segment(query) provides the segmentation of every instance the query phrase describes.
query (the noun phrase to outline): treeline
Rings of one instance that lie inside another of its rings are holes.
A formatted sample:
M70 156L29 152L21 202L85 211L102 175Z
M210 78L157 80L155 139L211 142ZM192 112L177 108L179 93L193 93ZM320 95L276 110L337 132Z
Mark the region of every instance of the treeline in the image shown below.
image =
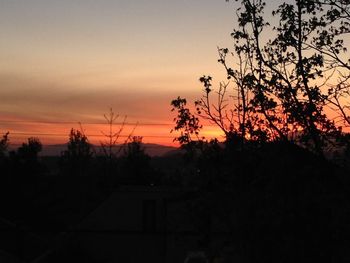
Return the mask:
M142 142L142 137L135 136L131 136L129 140L123 144L119 145L115 143L109 144L103 144L99 153L89 141L86 135L81 130L71 129L66 150L62 151L60 156L54 157L39 156L42 149L42 144L38 138L31 137L16 150L9 150L10 138L10 133L4 134L0 142L0 165L3 178L8 177L18 178L18 180L31 180L36 177L45 176L97 176L103 178L109 178L111 184L123 183L146 184L148 185L160 183L159 172L152 168L151 161L151 157L146 154Z
M160 185L174 185L174 181L169 176L165 168L159 169L156 162L163 163L163 159L153 158L144 153L141 137L134 137L122 147L107 147L103 152L96 152L82 131L71 129L66 150L62 151L61 156L53 157L39 156L43 146L38 138L30 138L15 150L9 150L11 134L5 133L0 141L0 218L1 222L11 222L15 227L0 229L2 238L0 238L1 248L6 250L6 238L14 239L16 243L14 254L23 260L29 260L22 257L20 250L23 236L32 233L43 240L42 245L50 244L49 240L54 239L60 232L64 232L77 226L82 220L105 200L121 185L136 185L150 187ZM33 245L34 254L42 248ZM25 244L27 248L31 244Z

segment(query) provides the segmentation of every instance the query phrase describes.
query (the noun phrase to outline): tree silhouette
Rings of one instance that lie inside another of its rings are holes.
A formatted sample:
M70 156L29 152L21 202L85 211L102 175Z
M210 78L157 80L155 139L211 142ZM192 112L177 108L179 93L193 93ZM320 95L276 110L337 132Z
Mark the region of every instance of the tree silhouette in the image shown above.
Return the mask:
M93 152L92 147L88 140L87 136L81 130L76 130L72 128L69 135L69 140L67 144L67 150L63 151L61 156L60 163L62 169L70 174L75 175L84 175L89 168L89 165L93 156Z
M29 160L37 160L39 152L41 152L42 148L42 144L39 139L34 137L29 137L27 143L23 143L21 147L19 147L17 153L21 158Z
M104 114L104 117L108 126L108 132L101 132L107 140L101 141L101 145L103 150L104 155L110 160L114 158L118 157L119 153L123 150L123 146L125 146L131 139L133 134L138 124L137 122L136 124L126 138L121 144L120 139L123 136L122 133L124 130L126 124L127 116L124 116L123 120L115 130L115 126L117 125L117 121L120 115L114 113L113 109L111 107L108 114ZM121 147L117 147L119 143Z
M202 98L196 102L197 114L213 123L222 130L227 139L233 135L240 137L242 146L245 141L296 141L320 156L324 155L325 147L341 134L343 126L348 127L350 122L349 113L349 93L350 65L344 36L350 32L350 4L346 1L319 0L307 1L296 0L276 5L272 14L273 20L266 13L264 0L239 0L237 11L237 25L231 35L234 41L232 52L227 48L219 48L219 62L223 65L229 81L221 83L218 89L216 103L211 98L214 89L210 75L199 78L204 87ZM231 66L227 58L232 55L235 63ZM331 110L337 114L336 118L332 117ZM229 95L229 85L234 87Z
M34 137L29 137L27 143L23 143L16 151L11 151L9 155L10 161L12 164L12 171L15 175L20 177L29 178L27 175L32 176L37 176L42 174L44 170L43 171L43 166L40 162L39 158L39 154L42 149L42 144L39 139Z
M350 72L349 56L347 53L347 45L346 36L350 31L350 5L349 1L320 0L319 3L324 10L319 15L319 20L322 24L323 28L317 31L318 35L314 37L313 41L309 47L317 52L321 53L325 57L325 62L337 77L336 81L333 81L332 85L329 85L329 93L327 99L327 101L330 107L337 115L336 120L346 127L350 126L349 98L350 94L349 84Z
M316 0L304 1L298 0L285 2L275 7L271 18L265 9L265 2L261 0L238 0L237 23L232 35L234 41L233 49L219 48L219 62L224 66L228 80L221 83L217 90L212 86L212 77L204 75L200 79L204 87L202 97L195 103L197 114L191 113L185 99L179 98L171 102L174 110L178 113L175 119L175 130L181 130L182 144L188 145L195 141L200 147L199 156L191 162L194 169L187 169L186 177L195 194L188 201L189 211L193 216L193 224L203 236L201 243L210 256L215 248L215 222L220 222L230 234L225 241L233 247L234 254L229 260L237 259L237 262L295 262L322 261L346 262L348 243L341 232L349 234L348 215L349 207L346 195L348 184L347 171L325 160L325 147L341 137L346 154L349 148L349 136L341 134L343 125L347 125L349 96L348 89L349 72L345 41L341 40L349 31L350 2L346 1ZM205 118L222 130L226 138L226 143L206 142L199 137L200 117ZM331 107L342 119L342 123L333 118L329 111ZM228 58L232 55L235 64L231 64ZM334 242L338 247L333 249Z
M126 156L128 158L133 159L145 156L145 151L143 147L142 146L142 137L138 136L133 136L131 142L130 141L127 145L127 147L124 151L124 156Z
M5 133L0 141L0 160L4 158L6 155L6 151L8 150L9 140L9 132Z
M0 169L3 175L3 177L6 177L8 174L8 162L9 160L8 155L9 137L9 132L8 132L6 133L5 133L0 141ZM1 181L4 178L0 178Z
M173 140L178 141L182 146L186 146L190 147L200 140L205 138L199 138L199 133L202 127L197 116L195 116L187 106L187 100L183 98L179 97L176 99L172 100L171 105L173 107L171 111L177 111L177 116L173 119L175 122L175 128L170 132L180 131L180 135Z
M108 131L106 132L100 131L105 138L105 140L100 142L102 148L102 152L103 156L100 156L100 161L104 162L103 163L103 168L107 176L110 176L118 171L119 167L118 159L129 141L131 140L133 132L134 132L138 124L136 124L128 135L124 141L119 140L123 137L123 133L126 124L127 116L124 117L121 123L117 123L119 116L117 113L116 115L111 107L109 113L103 115L107 125L108 125ZM113 181L109 184L113 185L116 178L109 178Z
M151 167L150 162L151 157L147 155L144 148L142 144L142 137L138 136L133 136L130 142L129 141L124 149L124 152L122 158L122 170L124 173L124 177L128 177L135 183L147 184L154 183L154 180L156 180L154 172Z
M127 117L125 116L121 124L117 129L116 131L114 130L116 123L116 121L119 117L119 115L114 113L113 109L111 107L110 110L108 114L104 114L104 117L108 126L108 131L107 133L103 132L101 132L106 138L105 142L101 142L101 145L104 153L106 157L110 160L111 160L116 157L115 148L119 141L120 136L124 129Z

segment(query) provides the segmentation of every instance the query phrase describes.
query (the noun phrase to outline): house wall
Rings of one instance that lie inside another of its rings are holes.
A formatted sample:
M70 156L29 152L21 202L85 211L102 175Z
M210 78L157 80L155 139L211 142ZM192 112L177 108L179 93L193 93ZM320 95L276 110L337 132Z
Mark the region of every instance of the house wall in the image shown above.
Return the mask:
M186 199L181 199L181 193L163 190L158 190L155 188L131 188L122 190L116 191L80 224L76 236L81 250L97 262L127 262L178 263L183 262L190 251L197 251L201 249L199 242L200 237L196 231L191 220L189 209ZM149 204L153 202L154 206ZM155 212L152 218L152 212Z
M147 188L145 189L117 191L79 225L78 231L76 237L82 249L92 257L101 262L135 262L147 260L149 262L164 262L166 241L164 236L165 220L165 215L164 198L169 194L166 192L152 191Z

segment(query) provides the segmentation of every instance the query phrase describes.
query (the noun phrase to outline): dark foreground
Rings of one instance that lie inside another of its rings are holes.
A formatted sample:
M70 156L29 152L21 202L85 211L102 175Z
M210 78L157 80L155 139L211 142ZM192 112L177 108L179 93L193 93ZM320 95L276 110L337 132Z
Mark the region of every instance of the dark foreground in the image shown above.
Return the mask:
M327 161L293 145L270 144L258 149L237 150L219 147L214 145L204 149L202 154L189 156L178 153L165 157L154 158L146 165L135 160L131 166L111 165L102 169L100 163L91 161L80 173L74 175L66 169L57 169L56 173L49 164L54 160L39 160L40 168L21 162L16 163L4 161L2 165L0 200L0 262L170 262L205 262L204 257L213 262L350 262L350 178L346 168Z

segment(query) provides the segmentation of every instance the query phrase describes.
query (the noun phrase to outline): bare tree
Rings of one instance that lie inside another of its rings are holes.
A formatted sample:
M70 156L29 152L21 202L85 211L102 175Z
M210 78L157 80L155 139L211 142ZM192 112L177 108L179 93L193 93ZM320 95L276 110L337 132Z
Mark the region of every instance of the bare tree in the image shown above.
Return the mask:
M131 140L136 129L138 125L138 123L135 124L132 129L127 136L123 135L124 130L127 123L127 116L124 116L122 122L117 122L120 117L117 113L116 115L111 107L109 113L103 115L107 125L108 125L108 132L100 131L106 139L100 142L101 146L102 146L103 152L106 157L111 160L115 157L117 157L127 143ZM122 142L121 137L126 137Z

